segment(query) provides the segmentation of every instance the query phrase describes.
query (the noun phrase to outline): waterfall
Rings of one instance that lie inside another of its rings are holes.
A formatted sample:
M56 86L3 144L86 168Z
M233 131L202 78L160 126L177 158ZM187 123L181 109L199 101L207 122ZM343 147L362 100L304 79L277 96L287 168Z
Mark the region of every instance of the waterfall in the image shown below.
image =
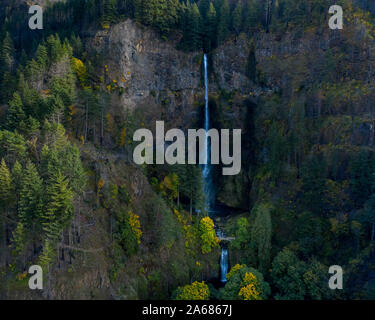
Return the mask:
M206 208L209 214L213 212L212 207L215 198L214 193L212 173L211 160L211 144L208 133L210 129L209 97L208 96L208 61L207 56L208 55L204 54L204 71L205 93L205 99L204 122L204 128L206 132L206 162L203 166L203 170L202 170L204 182L204 192L206 196ZM223 247L222 247L221 251L220 266L220 280L223 284L227 281L226 276L228 272L228 249ZM217 231L218 236L223 235L223 233L219 228Z
M208 95L208 61L207 56L208 55L204 54L204 71L205 93L204 128L206 132L206 162L203 167L204 190L206 197L206 208L208 212L210 211L214 196L213 193L213 183L211 166L210 161L211 163L211 144L208 133L210 126L209 100Z
M226 276L228 272L228 249L224 248L222 248L220 262L220 280L223 284L224 283L227 281Z

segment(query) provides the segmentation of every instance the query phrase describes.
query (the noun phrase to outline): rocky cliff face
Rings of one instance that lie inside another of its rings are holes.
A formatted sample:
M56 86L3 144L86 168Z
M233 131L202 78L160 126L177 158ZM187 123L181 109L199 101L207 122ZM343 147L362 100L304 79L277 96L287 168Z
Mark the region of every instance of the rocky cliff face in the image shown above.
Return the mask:
M313 121L317 117L322 117L317 130L306 133L305 146L311 146L317 142L322 145L365 145L372 146L374 139L374 127L370 102L371 90L360 94L355 91L347 97L344 93L355 89L353 82L341 82L338 87L317 85L321 81L331 82L347 77L366 83L372 76L372 43L367 41L366 31L363 26L356 24L340 33L331 31L323 26L314 27L308 30L288 32L281 34L277 32L269 33L262 32L254 36L259 81L255 85L246 75L246 68L249 51L249 38L243 34L228 41L209 55L210 87L210 98L213 105L212 118L216 127L229 128L242 128L244 132L244 143L250 146L256 140L248 133L247 126L257 126L255 130L260 146L265 138L265 124L271 116L289 113L289 122L293 120L297 104L304 104L303 113L307 121ZM104 55L108 70L103 76L116 81L123 92L116 104L121 106L116 112L141 109L152 128L155 120L165 120L168 127L189 128L201 118L203 103L202 52L186 53L176 49L177 41L164 41L153 31L140 26L128 19L107 30L98 32L88 43ZM251 175L246 163L256 156L248 147L245 151L243 169L239 177L220 177L218 198L223 202L234 207L247 208L250 196ZM249 105L256 106L263 105L251 119L248 118ZM267 149L259 149L258 155L262 161L267 161ZM342 58L342 51L351 61ZM332 72L332 68L336 68L336 76ZM303 90L304 94L299 96L299 90ZM279 105L273 104L279 98ZM356 121L351 121L349 117L354 117ZM336 95L341 89L343 94Z
M126 110L142 110L152 129L155 120L165 120L168 127L190 128L200 121L203 105L204 86L202 72L203 52L186 53L176 49L177 42L163 41L158 34L151 30L138 25L131 20L127 20L114 26L108 30L100 31L90 40L88 44L104 55L108 72L104 72L104 77L118 84L122 91L122 95L114 101L122 107L115 111L122 113ZM210 90L210 96L214 98L219 96L221 91L234 92L241 96L247 96L249 92L256 89L244 73L248 54L248 40L244 35L221 47L210 55ZM243 116L240 107L234 108L237 112L226 115L230 118L237 118L236 127L242 127ZM232 206L246 206L247 201L242 198L248 196L241 194L238 198L227 203ZM218 119L213 109L212 117L214 122ZM239 107L242 103L237 101ZM223 197L223 201L227 202Z
M121 104L124 109L146 108L159 110L159 116L163 113L168 118L173 113L173 125L184 127L191 124L195 103L203 93L203 81L201 72L203 52L186 53L176 49L177 42L163 41L157 33L138 25L130 20L115 25L109 31L100 31L89 43L98 51L104 53L108 67L108 76L117 82L124 92L121 98ZM242 37L240 41L223 46L211 55L210 94L217 94L221 88L230 91L238 91L244 94L248 93L251 83L245 75L245 69L248 50L247 40Z
M104 52L106 62L108 66L108 76L111 80L115 80L124 91L120 99L120 103L123 109L133 110L137 108L144 109L152 113L155 119L160 119L163 113L167 119L173 120L175 126L186 126L191 119L192 106L194 106L195 94L202 91L202 87L200 83L200 72L199 53L184 53L175 49L173 43L162 41L156 33L138 26L131 19L116 25L108 31L100 31L94 38L91 43L99 52ZM169 116L173 115L173 119Z

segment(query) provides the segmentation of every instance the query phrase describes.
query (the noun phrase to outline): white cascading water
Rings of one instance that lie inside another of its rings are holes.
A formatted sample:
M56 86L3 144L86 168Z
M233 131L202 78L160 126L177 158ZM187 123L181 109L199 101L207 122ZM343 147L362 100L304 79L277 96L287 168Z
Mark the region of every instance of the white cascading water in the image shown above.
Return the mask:
M228 251L226 248L222 248L221 252L220 265L220 280L223 284L224 283L227 281L226 276L228 272Z
M206 203L207 209L209 212L211 205L212 182L211 175L211 168L210 164L211 152L211 144L209 140L208 132L210 128L209 100L208 97L208 65L207 56L208 55L204 54L204 70L205 92L205 109L204 128L206 132L206 158L207 160L203 167L204 190L206 197Z
M211 165L211 142L208 135L208 131L210 130L210 116L209 109L208 86L208 61L207 56L208 55L204 54L204 70L205 92L205 109L204 128L206 132L206 157L207 161L203 166L204 192L206 197L206 208L209 213L211 209L212 211L212 207L214 196L213 183Z
M214 192L212 175L211 164L211 145L208 133L210 126L209 100L208 95L208 61L207 56L208 55L204 54L204 70L205 92L205 109L204 128L206 132L206 154L207 160L203 167L204 191L206 198L206 208L208 213L212 212L212 206L214 198ZM221 282L226 283L226 276L228 272L228 251L226 248L222 248L220 262L220 278ZM219 237L222 232L220 229L217 232Z

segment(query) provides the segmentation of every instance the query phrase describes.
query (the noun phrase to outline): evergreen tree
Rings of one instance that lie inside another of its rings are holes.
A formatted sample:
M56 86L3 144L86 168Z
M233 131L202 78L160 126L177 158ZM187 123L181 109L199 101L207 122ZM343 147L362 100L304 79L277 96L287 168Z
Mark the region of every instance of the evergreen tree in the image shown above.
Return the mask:
M188 1L186 5L186 11L187 15L186 20L186 26L184 30L184 35L183 40L184 48L189 51L192 51L200 49L202 44L200 35L201 19L200 13L198 7L196 3L192 4Z
M3 158L0 165L0 220L2 227L0 231L1 235L2 242L6 247L7 241L8 228L7 225L8 211L12 205L14 197L14 191L12 182L10 172Z
M351 177L350 186L351 192L356 208L362 207L364 203L369 197L373 191L373 187L375 186L374 179L374 156L372 153L362 150L358 154L354 155L351 164Z
M0 67L1 72L11 72L14 61L14 56L13 58L14 52L14 48L13 41L11 37L9 32L7 32L4 38L1 46L0 59L1 64Z
M269 267L271 251L271 245L272 229L270 209L267 205L261 204L254 209L256 217L251 232L251 238L252 242L255 247L256 254L258 259L259 269L262 272L267 272Z
M220 9L220 13L217 30L217 35L218 43L220 44L224 42L227 38L229 34L230 22L230 10L228 0L223 0L223 1L222 5Z
M208 47L208 51L212 51L212 48L215 48L217 44L217 20L216 11L214 6L211 1L207 17L207 35L209 44Z
M315 259L312 259L307 262L300 260L293 251L288 248L284 248L276 257L273 262L271 275L274 284L276 288L275 297L276 300L302 300L306 299L311 300L315 300L330 299L332 296L332 292L327 285L327 267L323 265Z
M26 248L27 236L27 232L25 227L23 223L19 222L12 235L12 241L15 251L16 256L18 257L24 254Z
M202 18L202 20L206 20L207 18L208 13L210 9L210 0L200 0L199 3L199 8L200 14Z
M23 103L19 94L17 92L13 94L13 98L12 99L9 103L9 107L7 113L6 124L6 128L9 130L14 130L18 128L20 123L26 119L25 112L24 114L23 107Z
M39 221L42 214L43 205L42 201L43 189L42 181L40 177L34 164L30 160L27 164L22 176L22 186L20 191L20 195L18 212L19 220L23 223L25 227L36 231L37 226Z
M117 13L116 0L104 0L104 7L103 12L102 23L107 24L114 22L117 20Z
M303 192L303 202L307 210L311 211L315 214L323 214L324 204L322 200L324 198L325 184L325 176L326 164L325 159L314 155L314 156L303 165L302 172L302 178L303 184L302 188Z
M40 70L41 71L45 71L48 65L49 60L48 57L48 53L47 49L45 45L41 44L40 46L39 44L37 51L35 55L35 59L39 66Z
M14 195L13 188L10 171L9 170L6 164L4 159L1 160L0 169L0 200L1 208L6 208L10 206Z
M372 242L375 241L375 194L372 194L368 200L366 202L364 208L364 217L363 221L371 226L371 240Z
M13 88L12 77L11 75L13 67L14 61L14 48L12 39L9 33L7 32L1 46L0 50L0 97L1 101L6 102L10 97Z
M16 161L13 166L11 174L12 179L12 183L14 187L16 196L17 197L17 201L19 200L19 196L22 185L22 168L21 164L17 161Z
M45 209L42 218L43 231L45 234L47 239L52 243L56 242L64 227L66 227L70 221L73 213L73 191L69 188L67 179L59 171L53 175L47 185L46 192L47 196Z
M241 32L242 24L242 1L238 1L234 10L232 14L232 28L235 32L237 35Z
M255 49L255 45L253 40L251 40L250 43L249 48L249 53L247 61L246 70L246 76L254 82L256 81L257 74L256 67L257 61L256 63Z
M261 24L262 19L263 7L262 8L263 1L253 0L247 0L246 5L244 11L244 31L249 32L251 32L258 28Z

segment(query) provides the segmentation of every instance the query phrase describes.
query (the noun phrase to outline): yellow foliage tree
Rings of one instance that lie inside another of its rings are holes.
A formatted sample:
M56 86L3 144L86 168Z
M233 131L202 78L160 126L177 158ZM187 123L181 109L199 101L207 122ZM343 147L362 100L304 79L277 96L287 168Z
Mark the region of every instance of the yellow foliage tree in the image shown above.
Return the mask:
M127 133L127 131L125 127L123 128L122 128L120 132L120 136L119 143L120 147L123 147L125 145L125 141Z
M201 219L199 226L200 235L202 251L203 255L211 252L213 248L218 247L220 242L217 236L214 228L214 224L213 220L209 217L205 217Z
M141 243L141 239L140 241L142 234L141 225L140 223L139 216L130 211L129 214L129 219L128 221L131 228L136 238L139 245Z
M84 87L86 82L87 76L87 71L85 66L83 62L79 59L73 57L72 60L72 65L73 69L77 76L79 80L82 87Z
M261 295L261 290L259 282L256 277L252 272L246 272L244 276L242 285L243 285L239 292L238 296L244 300L262 300Z
M228 281L231 277L238 271L244 268L245 267L247 266L245 265L236 264L235 266L231 268L231 269L228 273L226 277Z
M105 183L104 179L100 178L97 184L97 195L99 196L102 189L104 187Z
M195 281L191 285L187 285L182 288L178 288L178 292L176 298L176 300L208 300L210 295L209 287L205 284L204 280L203 282L199 282Z
M174 173L167 175L164 179L160 184L160 189L163 196L168 197L168 198L171 202L178 197L178 193L179 179L178 175Z

